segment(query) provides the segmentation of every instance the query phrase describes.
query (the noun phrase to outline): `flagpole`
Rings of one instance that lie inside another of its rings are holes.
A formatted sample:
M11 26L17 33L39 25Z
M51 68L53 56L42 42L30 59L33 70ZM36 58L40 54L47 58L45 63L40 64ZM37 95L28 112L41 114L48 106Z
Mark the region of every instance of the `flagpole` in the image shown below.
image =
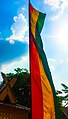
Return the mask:
M31 60L31 54L30 49L31 49L30 36L31 27L30 22L30 0L29 0L28 7L29 14L28 12L29 16L29 65L30 77L30 109L31 107L30 112L30 116L29 114L30 117L28 118L32 119L32 97L31 84L31 62L30 64Z

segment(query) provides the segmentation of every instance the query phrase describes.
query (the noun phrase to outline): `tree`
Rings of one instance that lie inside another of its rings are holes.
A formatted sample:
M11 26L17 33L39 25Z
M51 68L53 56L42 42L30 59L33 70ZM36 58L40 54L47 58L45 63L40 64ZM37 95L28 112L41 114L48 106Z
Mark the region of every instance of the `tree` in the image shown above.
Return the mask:
M7 78L9 81L13 78L16 77L17 79L17 80L13 88L13 92L16 99L16 103L24 106L30 107L30 74L27 69L22 69L24 68L20 69L22 68L16 68L18 69L14 69L15 73L10 73L6 74ZM1 83L4 84L4 81Z
M61 91L56 91L57 96L60 104L62 106L66 106L64 107L68 106L68 86L64 85L66 84L61 84L63 88L62 89Z
M68 111L66 111L68 108L68 86L64 85L66 84L61 84L62 86L62 90L60 91L56 91L57 96L59 104L60 104L60 110L62 119L68 119Z
M65 95L64 97L63 95L63 101L65 102L65 106L68 106L68 86L64 85L66 84L60 84L64 87L63 88L62 90Z

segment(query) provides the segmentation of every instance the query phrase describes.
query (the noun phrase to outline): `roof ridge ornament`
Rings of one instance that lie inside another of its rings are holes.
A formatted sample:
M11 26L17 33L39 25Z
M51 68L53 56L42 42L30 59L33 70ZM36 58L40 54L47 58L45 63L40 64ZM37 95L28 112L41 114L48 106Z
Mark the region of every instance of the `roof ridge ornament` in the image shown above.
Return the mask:
M17 80L17 78L14 78L9 82L6 76L2 71L1 73L2 77L5 83L3 87L1 88L0 93L0 101L4 101L5 97L6 99L7 94L9 98L11 103L14 104L16 103L15 97L13 93L12 88Z

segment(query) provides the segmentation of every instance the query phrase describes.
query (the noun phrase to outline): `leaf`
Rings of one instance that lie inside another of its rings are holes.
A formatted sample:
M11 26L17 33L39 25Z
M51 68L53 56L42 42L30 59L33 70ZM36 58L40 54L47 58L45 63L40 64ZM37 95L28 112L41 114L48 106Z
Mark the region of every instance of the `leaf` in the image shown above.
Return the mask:
M68 86L64 85L66 84L60 84L65 88L63 89L68 89Z

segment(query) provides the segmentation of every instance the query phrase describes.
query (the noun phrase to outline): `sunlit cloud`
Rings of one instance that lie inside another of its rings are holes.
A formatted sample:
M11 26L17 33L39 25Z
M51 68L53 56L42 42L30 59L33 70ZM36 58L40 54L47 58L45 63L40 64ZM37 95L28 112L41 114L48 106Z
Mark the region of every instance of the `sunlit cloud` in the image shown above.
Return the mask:
M11 63L4 64L0 67L0 71L4 72L5 73L15 72L14 71L14 69L19 68L25 68L29 70L28 61L29 63L29 56L27 55L23 57L22 57L18 60L10 62Z
M63 0L65 1L61 0L44 0L44 3L49 5L53 8L51 9L61 9L61 8L65 9L68 5L68 0Z
M56 44L57 48L62 49L64 53L65 51L67 54L68 50L68 23L66 21L62 22L59 26L59 29L57 26L56 31L54 34L55 35L50 37L50 36L48 37L53 38ZM52 35L53 35L53 34L52 33Z
M11 43L14 44L14 41L17 40L23 42L28 42L28 38L26 34L27 34L28 28L28 24L26 19L22 13L17 16L14 16L14 22L12 26L11 27L12 35L8 38L5 39L7 40Z
M65 48L67 45L68 48L68 23L63 23L63 24L58 30L58 40L60 44ZM65 46L65 47L64 47L64 46Z
M58 66L63 64L65 62L61 59L49 58L48 59L49 66L52 72L54 72Z
M64 12L64 11L68 6L68 0L63 0L65 1L61 0L44 0L44 4L48 4L52 9L55 13L57 10L57 13L51 17L51 20L55 20L59 19L59 18Z
M4 74L10 73L14 73L15 72L14 69L19 68L23 68L29 70L29 54L27 52L27 55L23 56L18 59L15 60L8 63L3 63L0 67L0 72L6 73ZM1 76L1 73L0 74L0 81L2 81L3 80Z
M49 5L53 7L54 9L54 7L58 8L61 2L60 0L44 0L44 3Z
M52 77L54 85L56 89L61 89L62 87L61 86L61 82L62 80L58 72L60 71L58 71L59 67L63 67L65 61L62 59L56 58L58 59L52 58L48 58L48 62L50 70Z

